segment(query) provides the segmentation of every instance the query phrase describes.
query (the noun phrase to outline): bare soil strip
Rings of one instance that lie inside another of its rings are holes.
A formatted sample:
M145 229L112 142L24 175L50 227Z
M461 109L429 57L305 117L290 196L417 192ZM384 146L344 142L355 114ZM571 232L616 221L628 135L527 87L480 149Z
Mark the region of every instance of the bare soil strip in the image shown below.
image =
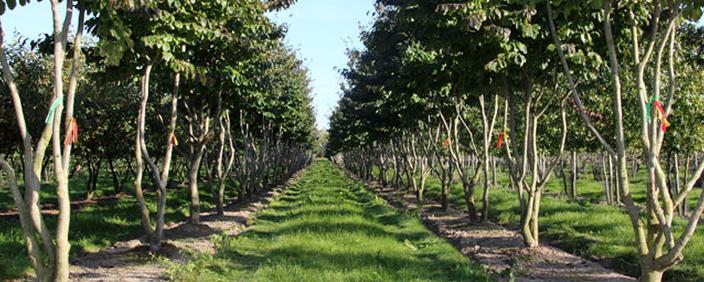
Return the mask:
M426 226L441 237L445 238L464 254L481 264L500 281L509 281L513 278L517 281L611 281L616 282L637 281L637 279L612 271L596 263L544 244L539 247L531 248L523 247L521 235L517 232L492 223L482 224L471 224L465 213L455 207L451 207L446 211L442 211L438 203L427 200L420 210L420 216ZM384 187L375 182L365 182L368 189L385 199L390 204L398 209L407 210L416 209L418 205L414 196L397 191L392 188ZM359 181L359 179L348 172L348 176Z
M183 222L169 226L165 230L166 239L163 246L158 255L150 254L148 245L144 245L143 238L117 243L110 248L93 253L86 254L72 261L71 276L71 281L162 281L169 280L167 273L171 263L184 263L192 255L207 253L214 254L217 249L212 236L217 235L233 236L242 232L257 212L266 207L291 184L298 178L303 170L296 173L286 184L262 193L246 203L234 203L227 206L223 216L219 216L214 211L201 213L201 224L194 224Z

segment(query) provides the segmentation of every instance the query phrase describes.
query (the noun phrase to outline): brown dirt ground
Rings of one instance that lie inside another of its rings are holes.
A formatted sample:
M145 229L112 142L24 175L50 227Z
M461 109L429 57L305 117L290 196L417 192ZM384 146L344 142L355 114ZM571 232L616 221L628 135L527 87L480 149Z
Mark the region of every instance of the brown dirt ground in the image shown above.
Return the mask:
M530 248L524 247L521 235L515 231L493 223L479 224L471 224L466 214L455 207L451 207L446 211L442 211L438 203L426 200L426 204L420 210L421 219L428 228L451 243L464 254L479 263L500 281L509 281L512 275L518 281L607 281L614 282L637 281L637 279L612 271L596 263L544 244L538 247ZM375 182L366 182L366 187L370 190L386 200L393 206L399 209L408 210L417 208L417 202L414 196L397 191L392 188L384 187ZM348 176L358 180L353 174Z
M72 263L70 279L74 281L162 281L169 280L167 272L171 265L185 263L191 255L204 253L215 254L216 246L213 240L213 235L220 235L235 236L242 232L253 218L258 210L267 207L269 203L297 178L302 172L298 172L284 185L263 193L246 203L240 204L232 203L225 208L225 214L221 216L212 211L201 214L201 224L194 224L183 222L167 226L165 230L165 242L158 254L152 254L142 238L116 243L111 247L97 252L85 254L73 260Z

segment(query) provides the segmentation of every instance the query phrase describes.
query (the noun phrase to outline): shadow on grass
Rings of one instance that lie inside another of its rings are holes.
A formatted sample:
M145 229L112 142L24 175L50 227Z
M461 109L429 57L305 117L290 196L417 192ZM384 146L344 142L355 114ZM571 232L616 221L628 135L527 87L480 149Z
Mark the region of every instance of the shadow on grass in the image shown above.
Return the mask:
M364 281L406 281L410 280L437 281L483 281L487 279L483 271L469 263L468 259L458 252L453 247L426 230L415 216L398 212L354 182L348 179L328 162L318 162L299 180L298 185L291 187L268 208L258 215L253 226L236 237L224 238L216 256L202 257L172 271L175 279L188 281L221 280L293 281L300 279L311 281L345 280Z
M354 252L330 253L323 250L312 251L298 246L289 246L272 250L263 254L247 254L235 251L222 253L222 258L230 259L230 264L238 266L241 270L256 271L264 264L274 265L295 263L296 267L302 268L314 271L339 271L343 272L361 269L379 267L389 269L409 269L419 272L423 271L422 277L442 277L451 281L462 277L453 273L453 268L457 265L456 261L444 259L433 253L416 255L414 259L410 257L403 257L388 255L379 250L372 252ZM438 267L428 269L431 264Z
M251 232L257 236L262 235L267 237L288 235L302 233L311 233L323 235L327 234L348 233L346 234L360 233L368 236L384 238L385 237L392 237L399 241L412 240L423 240L430 235L426 232L421 231L417 232L407 232L401 231L395 232L391 232L379 226L379 223L365 223L351 222L343 220L336 222L326 221L316 222L302 222L294 224L289 224L281 228L278 228L274 231L269 231L255 230Z
M107 201L77 209L72 210L69 239L72 246L70 255L72 260L77 256L86 252L91 252L111 246L116 242L130 240L140 236L142 232L137 201L129 196L121 199ZM18 221L16 217L0 218L0 278L19 278L24 276L32 270ZM181 221L186 217L189 203L188 191L184 189L175 189L170 191L167 201L167 212L165 217L166 223ZM207 189L201 188L201 199L204 210L212 207L212 197ZM49 230L55 230L56 224L56 216L45 215L44 218ZM155 213L155 193L145 193L151 211ZM76 196L80 198L82 195L72 192L72 197ZM51 202L51 197L42 201ZM103 193L108 188L103 187Z

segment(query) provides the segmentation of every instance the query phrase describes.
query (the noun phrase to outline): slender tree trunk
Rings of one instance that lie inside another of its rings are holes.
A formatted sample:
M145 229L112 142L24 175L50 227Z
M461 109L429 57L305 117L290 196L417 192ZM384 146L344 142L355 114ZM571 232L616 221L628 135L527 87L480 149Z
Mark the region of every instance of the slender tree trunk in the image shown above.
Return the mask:
M135 168L136 174L134 182L135 190L135 196L139 204L141 222L144 233L150 238L153 236L154 231L151 224L150 213L144 196L142 184L144 171L144 162L142 148L145 132L145 124L146 108L149 92L149 81L153 64L149 64L144 67L141 82L142 100L138 114L136 130L135 147Z
M633 156L632 159L631 173L631 177L633 178L637 177L637 174L639 169L638 158L635 156Z
M87 187L86 200L91 200L94 198L97 188L97 184L99 176L102 161L100 158L94 165L90 165L89 174L89 178Z
M486 110L484 96L483 94L480 98L480 104L482 117L483 135L482 165L483 173L483 182L482 209L482 222L488 222L489 204L489 191L491 187L490 183L489 174L490 158L489 151L492 139L494 127L498 113L499 104L498 101L498 96L494 97L493 115L489 116Z
M577 195L576 190L576 183L579 177L578 162L577 152L573 151L571 155L572 157L571 178L569 196L572 199L576 199Z
M569 197L569 192L568 188L567 177L565 171L565 163L564 159L561 159L560 162L560 173L562 181L563 187L563 194L566 196L564 197Z
M122 190L122 185L116 169L114 165L114 161L112 158L108 158L108 165L111 175L113 183L113 189L115 194L119 194Z
M609 174L610 176L610 166L607 167L607 160L605 159L609 158L605 155L601 157L602 169L603 180L604 184L603 183L604 190L604 196L606 201L609 205L613 204L613 202L610 183L611 185Z
M492 159L492 185L493 187L497 187L497 159L498 158L494 157Z
M675 196L682 192L681 185L680 176L679 157L677 153L675 153L673 163L673 180L670 184L672 191L671 195ZM681 216L685 216L688 208L688 201L684 200L683 204L677 207L676 213Z
M441 209L445 211L449 210L448 209L448 204L449 190L451 181L451 177L448 172L449 168L445 170L443 170L441 178Z
M198 182L199 170L202 158L205 151L205 144L198 143L193 145L192 154L190 158L188 178L188 185L190 193L191 200L190 209L190 214L189 218L191 223L200 223L200 206L199 193Z

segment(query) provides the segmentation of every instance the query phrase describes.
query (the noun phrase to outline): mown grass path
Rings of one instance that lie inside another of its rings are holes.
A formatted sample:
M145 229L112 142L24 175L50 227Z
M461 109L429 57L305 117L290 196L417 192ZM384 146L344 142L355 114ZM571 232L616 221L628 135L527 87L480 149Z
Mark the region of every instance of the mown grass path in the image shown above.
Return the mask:
M216 255L206 255L196 258L187 264L174 267L172 271L173 279L181 281L436 281L486 281L490 279L480 267L472 263L449 244L426 229L415 215L401 213L387 206L385 202L366 191L360 183L351 180L329 162L321 160L314 163L296 183L266 209L260 213L252 226L239 236L219 238L219 248Z

